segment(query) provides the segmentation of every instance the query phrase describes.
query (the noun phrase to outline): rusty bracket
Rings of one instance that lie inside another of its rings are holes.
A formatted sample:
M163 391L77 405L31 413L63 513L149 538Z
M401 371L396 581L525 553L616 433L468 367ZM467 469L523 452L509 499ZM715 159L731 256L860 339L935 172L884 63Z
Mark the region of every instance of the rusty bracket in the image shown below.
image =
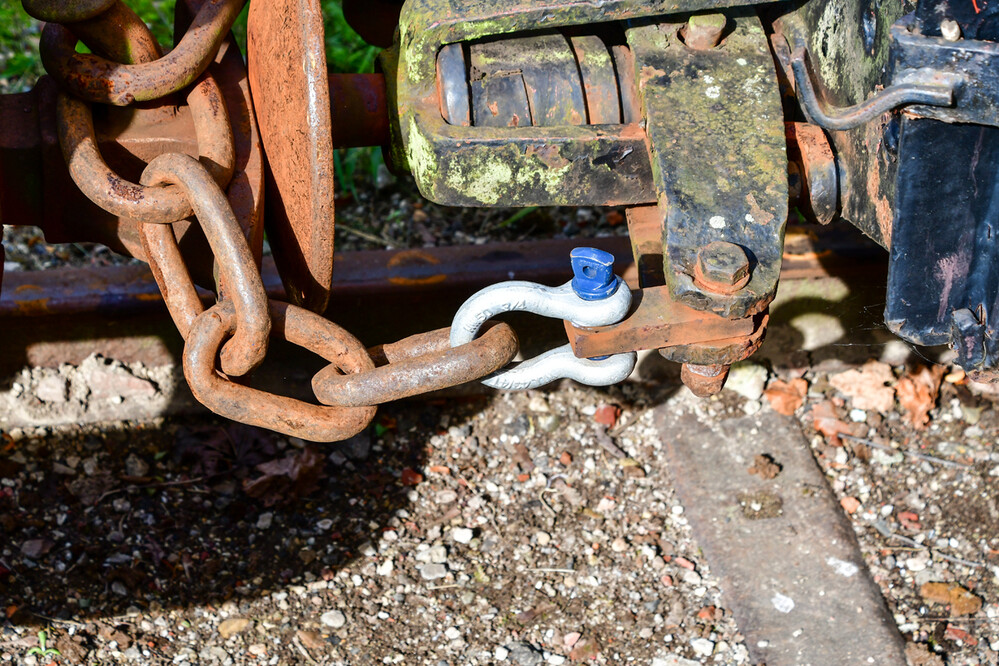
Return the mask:
M666 348L686 344L704 343L751 335L756 328L753 318L730 319L693 309L674 300L667 286L633 290L631 310L625 319L614 325L590 328L578 327L566 320L565 328L575 356L583 358L610 355L624 352Z

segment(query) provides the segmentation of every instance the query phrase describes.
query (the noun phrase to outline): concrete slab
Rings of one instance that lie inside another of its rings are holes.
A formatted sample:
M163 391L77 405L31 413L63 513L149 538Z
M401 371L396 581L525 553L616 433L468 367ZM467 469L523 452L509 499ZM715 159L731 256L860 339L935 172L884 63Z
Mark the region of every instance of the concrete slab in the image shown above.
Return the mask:
M720 581L725 606L732 610L754 661L768 666L904 665L904 642L866 566L853 533L795 421L770 411L724 420L706 413L707 403L695 399L686 389L656 410L657 426L666 445L668 463L677 493L711 571Z

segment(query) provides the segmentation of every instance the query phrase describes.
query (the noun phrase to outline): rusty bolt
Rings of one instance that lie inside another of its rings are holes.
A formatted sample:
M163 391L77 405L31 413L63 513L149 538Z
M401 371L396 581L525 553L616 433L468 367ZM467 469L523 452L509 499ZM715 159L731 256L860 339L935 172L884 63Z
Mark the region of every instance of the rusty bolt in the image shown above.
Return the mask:
M681 31L681 36L687 47L696 50L709 50L715 48L719 43L726 24L726 19L724 15L715 13L716 14L703 14L691 16Z
M718 393L722 390L730 369L730 365L701 365L684 363L681 368L681 380L697 397L706 398Z
M694 273L695 284L708 291L723 294L733 294L748 283L750 275L748 258L741 247L732 243L724 241L714 241L703 247L698 252Z

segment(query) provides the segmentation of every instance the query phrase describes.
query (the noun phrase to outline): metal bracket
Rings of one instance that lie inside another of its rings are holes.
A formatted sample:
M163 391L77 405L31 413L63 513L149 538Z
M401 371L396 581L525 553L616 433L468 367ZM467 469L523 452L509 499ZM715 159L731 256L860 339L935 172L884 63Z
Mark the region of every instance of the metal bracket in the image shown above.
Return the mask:
M791 63L797 95L806 116L813 123L827 130L839 131L857 128L896 108L917 104L948 107L953 105L955 92L960 82L959 78L924 70L906 72L905 80L876 93L860 104L839 108L826 105L818 99L806 59L805 49L800 47L792 54Z

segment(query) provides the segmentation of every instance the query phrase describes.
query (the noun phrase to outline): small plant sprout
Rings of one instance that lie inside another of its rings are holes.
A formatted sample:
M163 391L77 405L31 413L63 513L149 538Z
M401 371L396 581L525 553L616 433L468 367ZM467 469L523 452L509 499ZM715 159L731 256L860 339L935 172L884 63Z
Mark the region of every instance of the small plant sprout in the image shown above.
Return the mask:
M32 648L27 652L27 656L35 655L36 654L42 657L61 656L61 652L54 648L49 648L46 646L47 642L47 632L43 630L38 632L39 646Z

